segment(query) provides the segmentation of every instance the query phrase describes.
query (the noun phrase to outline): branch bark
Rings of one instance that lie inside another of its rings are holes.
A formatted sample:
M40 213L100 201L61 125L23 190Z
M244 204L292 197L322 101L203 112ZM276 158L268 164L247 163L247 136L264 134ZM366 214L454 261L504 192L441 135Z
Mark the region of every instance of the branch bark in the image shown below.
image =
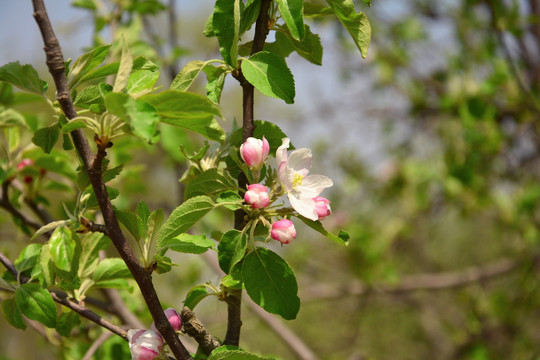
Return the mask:
M151 275L142 267L122 232L106 190L102 175L102 160L106 154L105 150L110 144L98 138L98 151L94 157L89 144L82 130L78 129L71 132L72 140L88 174L102 214L105 221L106 233L112 241L117 250L131 272L139 287L158 330L168 344L175 357L179 359L191 359L190 354L181 342L165 316L152 282ZM57 99L66 117L71 120L77 116L76 111L70 93L65 73L65 66L62 51L51 24L43 0L32 0L34 9L34 16L40 30L45 46L46 62L55 83L57 91Z

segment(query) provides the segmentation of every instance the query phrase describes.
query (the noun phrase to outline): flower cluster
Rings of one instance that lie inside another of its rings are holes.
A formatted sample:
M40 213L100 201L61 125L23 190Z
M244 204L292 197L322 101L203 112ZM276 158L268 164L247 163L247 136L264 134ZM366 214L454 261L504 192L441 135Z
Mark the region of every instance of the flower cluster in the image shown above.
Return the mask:
M132 329L127 332L131 355L133 360L150 360L165 359L166 357L163 353L164 340L163 339L157 330L153 322L149 330L144 330ZM164 311L164 312L174 330L179 331L183 325L181 316L175 309L170 308Z
M299 215L314 221L321 220L331 214L330 200L319 196L324 189L333 185L332 179L322 175L308 175L312 165L312 153L310 149L306 148L297 149L288 154L290 143L289 138L284 138L281 145L276 152L276 157L278 170L277 175L281 188L281 193L270 194L267 186L257 183L248 185L244 200L255 209L264 209L275 200L275 197L286 194L292 207ZM269 153L270 147L266 138L258 139L250 137L240 146L240 155L253 172L257 174L264 164ZM296 236L296 231L292 222L288 219L282 219L272 223L272 228L269 236L283 244L289 244Z

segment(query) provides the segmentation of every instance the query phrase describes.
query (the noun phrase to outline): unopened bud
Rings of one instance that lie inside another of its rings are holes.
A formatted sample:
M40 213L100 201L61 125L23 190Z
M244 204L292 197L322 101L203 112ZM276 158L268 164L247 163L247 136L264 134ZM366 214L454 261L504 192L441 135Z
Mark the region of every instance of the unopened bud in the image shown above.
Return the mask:
M271 237L276 240L284 244L289 244L292 240L296 238L296 231L294 225L290 220L286 219L282 219L272 224Z
M254 208L256 209L260 209L268 206L269 202L268 189L264 185L260 184L252 184L248 186L248 190L244 196L244 200Z

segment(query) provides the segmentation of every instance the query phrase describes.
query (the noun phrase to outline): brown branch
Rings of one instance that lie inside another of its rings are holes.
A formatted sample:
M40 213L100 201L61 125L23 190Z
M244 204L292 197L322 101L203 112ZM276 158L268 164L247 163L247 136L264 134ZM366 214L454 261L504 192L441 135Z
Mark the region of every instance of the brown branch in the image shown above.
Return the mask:
M183 322L183 328L185 332L196 340L200 348L206 355L210 355L210 353L221 345L218 339L217 339L210 334L202 323L197 317L194 312L189 309L188 307L184 307L181 313L182 318Z
M522 263L522 261L503 259L481 266L477 266L458 271L454 271L432 274L425 274L411 275L404 277L399 284L393 285L367 285L359 281L355 282L349 283L346 288L338 289L333 287L321 286L316 286L306 289L304 299L308 301L324 300L341 298L345 296L363 296L368 294L395 295L419 291L439 291L459 288L474 284L493 280L509 273L517 269ZM536 256L531 260L535 264L540 263L540 256Z
M241 318L241 290L229 289L225 297L228 307L228 319L227 330L224 342L225 345L230 345L239 346L240 334L240 330L242 325ZM248 137L253 136L255 127L254 120L254 86L245 80L240 69L233 74L240 84L243 92L243 131L242 142L246 141ZM260 12L256 24L255 33L251 53L253 54L262 50L268 33L269 11L271 0L262 0ZM245 219L245 212L241 210L235 211L234 228L238 230L242 230L246 224ZM238 180L239 189L245 189L247 186L247 179L241 171Z
M98 152L94 158L89 144L82 131L78 129L70 132L76 149L86 169L107 228L107 234L111 240L132 274L138 285L158 330L168 344L175 357L179 359L191 359L190 355L167 320L152 282L151 275L142 267L122 232L115 214L102 177L102 166L101 161L106 154L105 149L111 145L106 139L98 139ZM61 49L50 22L44 5L43 0L32 0L34 9L34 16L39 27L45 46L45 51L47 59L47 65L56 85L58 101L67 118L71 120L77 115L70 93L64 70L64 61Z

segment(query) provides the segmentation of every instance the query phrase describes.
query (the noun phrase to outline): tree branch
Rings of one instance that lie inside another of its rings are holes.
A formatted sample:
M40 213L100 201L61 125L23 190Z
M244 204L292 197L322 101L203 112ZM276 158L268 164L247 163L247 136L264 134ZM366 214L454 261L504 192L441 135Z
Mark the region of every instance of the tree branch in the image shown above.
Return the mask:
M219 340L213 337L207 330L202 323L197 317L194 312L189 309L188 307L184 307L181 313L182 318L183 322L183 328L185 332L196 340L200 348L206 355L210 355L212 351L220 346Z
M93 157L89 144L82 131L78 129L70 132L76 149L86 169L106 225L108 235L136 281L139 287L158 330L168 344L175 357L179 359L191 359L190 355L167 320L152 282L151 275L142 267L122 232L115 214L102 177L102 168L101 161L106 154L105 149L110 146L109 142L99 138L97 155ZM44 5L43 0L32 0L34 8L34 16L39 27L45 46L45 51L47 59L47 65L56 85L58 101L67 118L71 120L77 116L68 85L64 70L64 61L62 51L51 25Z

